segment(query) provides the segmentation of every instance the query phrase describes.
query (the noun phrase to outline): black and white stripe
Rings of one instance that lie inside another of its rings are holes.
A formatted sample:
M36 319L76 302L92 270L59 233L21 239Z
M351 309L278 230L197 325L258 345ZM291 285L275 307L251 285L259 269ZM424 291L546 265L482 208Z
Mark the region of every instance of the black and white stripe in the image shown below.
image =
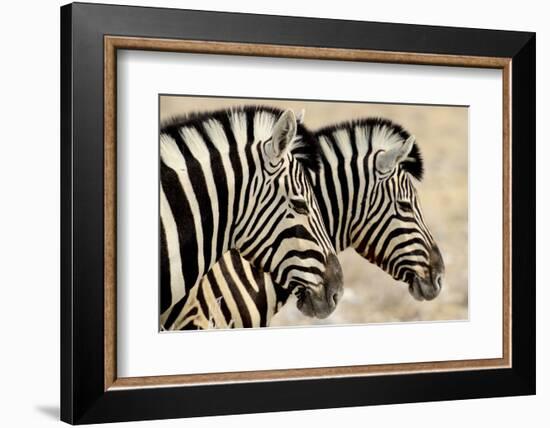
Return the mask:
M328 232L335 250L339 252L351 246L366 259L382 268L394 278L407 283L411 294L418 300L435 298L441 290L444 267L440 252L423 218L413 179L422 180L423 162L417 145L411 135L400 126L388 120L377 118L370 118L324 128L314 134L321 147L321 169L313 176L315 194ZM194 292L201 304L186 324L187 328L224 327L257 327L269 325L270 319L287 300L289 292L277 285L276 279L267 274L261 274L240 258L238 252L230 251L208 274ZM232 300L239 299L240 305L232 304Z
M311 289L311 304L329 313L334 309L333 296L341 294L341 279L334 278L333 271L339 269L332 246L325 230L306 169L318 168L318 144L299 123L292 112L262 107L248 107L197 115L173 121L162 128L160 135L160 236L161 327L165 329L181 328L181 311L191 295L190 291L226 251L235 249L256 268L270 273L283 289Z

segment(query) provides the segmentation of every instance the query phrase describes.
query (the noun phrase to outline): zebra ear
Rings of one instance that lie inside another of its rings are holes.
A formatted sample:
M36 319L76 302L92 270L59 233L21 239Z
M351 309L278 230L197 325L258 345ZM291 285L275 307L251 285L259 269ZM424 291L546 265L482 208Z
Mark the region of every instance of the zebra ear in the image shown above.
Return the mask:
M415 137L410 136L407 140L399 144L396 144L390 149L379 153L376 158L376 170L382 174L387 174L391 172L396 168L398 164L406 159L411 151L415 141Z
M269 156L276 159L283 155L289 147L296 135L297 129L297 122L295 114L292 110L286 110L274 125L272 139L267 145L266 150Z

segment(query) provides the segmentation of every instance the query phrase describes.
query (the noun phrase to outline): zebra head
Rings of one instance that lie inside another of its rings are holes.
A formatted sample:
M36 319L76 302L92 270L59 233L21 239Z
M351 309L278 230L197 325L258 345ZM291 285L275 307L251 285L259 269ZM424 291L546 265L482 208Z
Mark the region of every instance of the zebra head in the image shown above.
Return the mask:
M316 172L319 166L319 150L317 142L302 125L298 123L292 110L282 112L270 109L262 109L254 113L254 145L250 154L258 167L251 171L243 201L244 215L236 227L235 244L241 255L259 269L269 272L277 285L298 295L298 307L305 315L324 318L331 314L343 292L342 272L333 247L324 226L312 186L309 169Z
M440 251L425 223L413 179L421 180L423 172L422 158L414 138L399 126L384 120L377 119L370 122L368 127L355 129L355 137L365 137L369 142L365 166L366 180L369 184L363 203L366 214L363 221L355 225L351 232L351 243L361 255L377 265L397 280L406 282L409 286L409 292L417 300L431 300L438 296L442 287L445 267Z

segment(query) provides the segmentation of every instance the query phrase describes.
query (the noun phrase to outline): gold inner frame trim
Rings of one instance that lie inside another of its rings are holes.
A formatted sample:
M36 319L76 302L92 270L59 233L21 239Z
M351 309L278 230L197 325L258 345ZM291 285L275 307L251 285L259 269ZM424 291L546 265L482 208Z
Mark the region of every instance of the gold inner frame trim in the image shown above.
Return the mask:
M241 43L105 36L104 41L104 387L105 391L112 389L175 386L245 382L273 381L320 378L356 377L374 375L504 368L511 367L511 198L512 171L511 166L511 58L505 58L375 51L365 50ZM430 65L502 69L503 87L503 289L502 358L393 364L366 365L312 368L271 370L121 378L117 377L116 356L116 216L116 123L117 49L271 57Z

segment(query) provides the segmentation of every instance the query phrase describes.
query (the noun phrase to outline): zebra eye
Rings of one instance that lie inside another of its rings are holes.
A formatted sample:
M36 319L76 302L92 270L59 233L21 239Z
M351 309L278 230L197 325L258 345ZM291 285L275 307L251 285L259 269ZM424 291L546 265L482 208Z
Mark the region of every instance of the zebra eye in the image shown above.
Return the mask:
M400 210L404 212L411 212L413 211L412 206L409 202L399 201L397 201L397 204Z
M304 214L304 215L309 213L309 208L305 200L299 199L291 199L291 207L299 214Z

